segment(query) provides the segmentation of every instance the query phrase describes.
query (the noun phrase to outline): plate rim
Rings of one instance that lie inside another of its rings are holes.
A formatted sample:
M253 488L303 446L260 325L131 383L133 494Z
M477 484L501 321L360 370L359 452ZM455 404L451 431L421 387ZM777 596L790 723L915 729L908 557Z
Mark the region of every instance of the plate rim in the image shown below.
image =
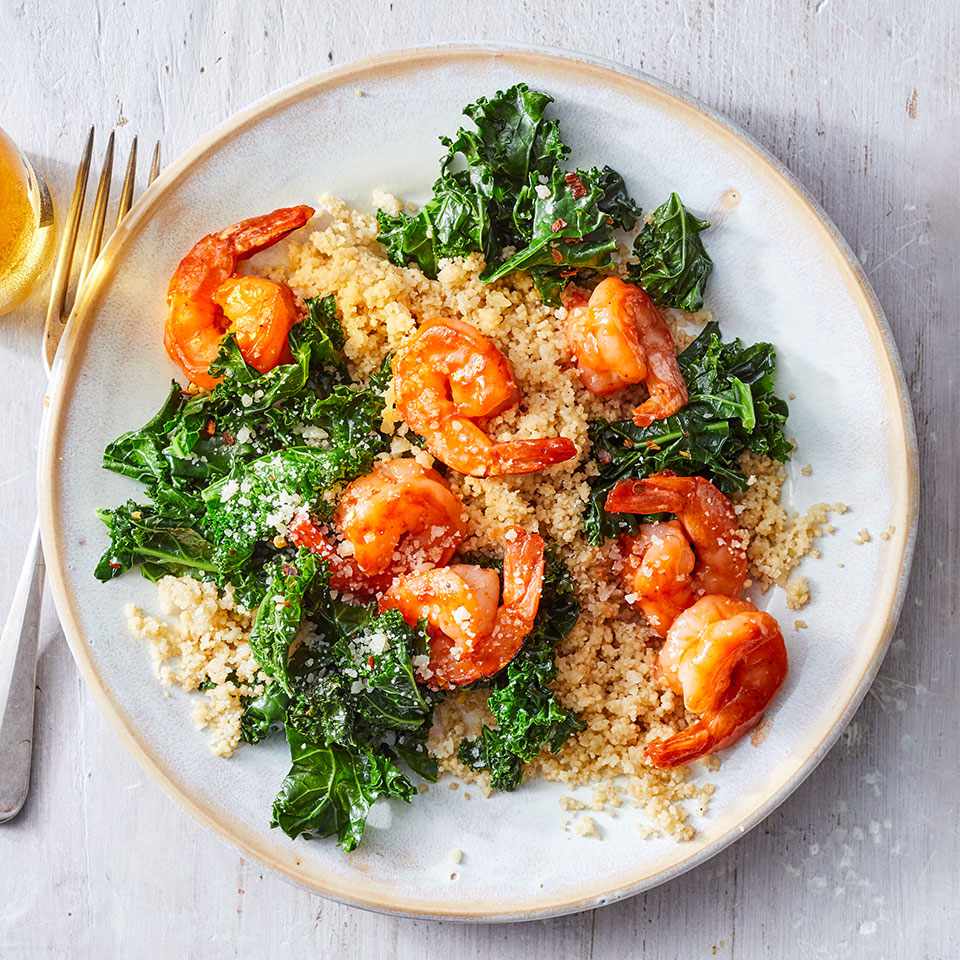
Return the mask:
M108 242L70 319L51 374L38 450L38 505L47 572L61 626L81 675L123 742L146 771L193 817L236 847L299 886L348 905L383 913L421 919L497 922L536 920L569 914L612 903L660 885L707 861L761 822L790 796L822 761L859 707L883 660L897 624L909 580L917 532L919 508L919 461L914 418L898 349L881 306L859 261L825 211L788 169L760 143L737 124L670 84L606 58L548 46L500 43L466 44L457 42L399 49L367 57L279 88L226 119L177 158L144 193ZM80 366L76 358L84 329L95 313L91 309L112 277L111 267L126 242L135 237L157 203L207 153L278 109L373 73L460 59L496 59L546 62L589 73L605 82L625 85L683 106L747 149L780 180L817 221L863 302L862 314L872 322L878 360L887 362L904 439L906 527L896 562L899 571L871 657L824 737L812 749L795 773L766 794L751 812L714 840L665 869L641 875L598 893L560 897L526 909L520 900L508 907L479 904L475 908L449 907L441 900L428 906L391 891L390 895L364 894L359 884L349 890L342 881L324 884L275 859L254 838L221 819L179 785L147 746L99 675L91 657L91 649L78 621L59 544L62 533L54 509L58 484L58 429Z

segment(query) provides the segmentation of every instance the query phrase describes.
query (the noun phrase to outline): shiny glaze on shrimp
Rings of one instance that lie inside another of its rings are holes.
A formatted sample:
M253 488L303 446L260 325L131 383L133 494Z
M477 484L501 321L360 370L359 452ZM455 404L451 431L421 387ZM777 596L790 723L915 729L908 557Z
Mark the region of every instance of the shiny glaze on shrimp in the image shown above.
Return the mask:
M645 383L650 397L633 410L634 423L642 427L670 416L686 405L688 397L686 384L678 364L673 338L660 312L645 291L616 277L608 277L599 283L588 299L584 291L569 287L563 298L568 311L567 335L584 387L596 395L607 395L632 384Z
M422 675L433 688L452 688L494 676L515 657L533 626L540 603L544 572L544 542L541 537L517 527L509 527L504 534L503 590L500 598L499 579L495 571L471 565L455 565L399 578L380 600L380 610L398 609L411 626L426 618L431 641L429 668Z
M453 317L443 317L422 324L414 340L400 354L393 369L397 409L409 427L424 438L429 452L442 462L461 473L478 476L532 473L576 456L576 447L571 440L561 437L494 442L476 421L493 416L517 404L520 394L507 359L492 342L471 325Z
M395 577L410 571L447 563L467 534L465 508L436 471L424 467L412 459L397 459L379 462L371 472L351 482L344 492L334 516L333 527L315 524L309 517L301 517L289 526L292 544L310 549L327 561L332 589L349 594L363 596L376 595L389 587Z
M630 602L637 602L655 631L662 637L678 615L703 594L722 594L736 598L743 590L748 568L746 553L740 541L736 515L728 498L704 477L683 477L662 473L644 479L619 481L610 491L604 504L607 512L643 514L672 513L678 520L665 523L642 524L635 535L624 535L619 539L624 561L624 586Z
M682 731L666 739L653 741L645 749L646 756L658 767L676 767L730 745L755 726L786 677L788 666L787 652L779 625L773 617L746 601L718 595L704 596L678 616L671 627L659 656L661 671L670 688L682 695L686 709L698 715L698 720Z
M288 356L287 334L298 318L295 301L289 287L263 278L234 276L240 262L275 244L307 222L315 211L310 206L295 206L244 220L200 239L181 261L170 280L167 296L168 309L164 340L168 354L192 382L205 389L212 389L218 381L208 373L209 366L216 358L221 340L228 330L233 330L243 357L262 374Z

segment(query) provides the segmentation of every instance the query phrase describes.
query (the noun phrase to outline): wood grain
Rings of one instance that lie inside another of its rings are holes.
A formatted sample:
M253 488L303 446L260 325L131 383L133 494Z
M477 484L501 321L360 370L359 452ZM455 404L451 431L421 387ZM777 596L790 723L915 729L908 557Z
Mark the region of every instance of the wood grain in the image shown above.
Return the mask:
M579 48L647 71L679 86L740 123L789 166L829 212L864 263L896 334L916 411L923 471L922 526L910 593L895 643L865 704L831 755L790 800L756 830L703 867L653 892L590 914L508 928L393 920L323 901L262 872L188 819L129 759L82 688L50 610L45 618L33 792L20 819L0 829L0 958L43 957L394 957L791 958L960 957L957 864L960 860L960 662L958 643L958 482L960 242L960 16L953 2L878 0L718 0L634 3L489 0L485 3L354 0L348 4L289 0L249 4L134 1L60 4L7 0L0 9L0 121L46 174L62 208L86 124L117 125L121 148L134 131L172 157L233 111L286 82L385 48L450 40L505 40ZM40 302L37 298L0 324L4 411L0 426L0 532L7 549L0 558L0 609L6 609L33 520L35 443L41 413Z

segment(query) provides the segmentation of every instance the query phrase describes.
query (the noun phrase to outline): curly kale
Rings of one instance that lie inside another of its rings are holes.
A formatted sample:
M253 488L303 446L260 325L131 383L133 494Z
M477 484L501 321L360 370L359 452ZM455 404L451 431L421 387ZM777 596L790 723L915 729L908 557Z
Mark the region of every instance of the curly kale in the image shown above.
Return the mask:
M788 414L787 404L774 393L777 354L771 343L744 344L738 339L727 343L721 342L718 325L712 321L677 359L688 387L689 403L679 413L645 427L637 427L631 420L613 421L596 420L590 426L591 452L599 472L589 481L592 488L583 523L589 540L596 544L619 533L634 530L636 519L626 514L607 514L602 507L609 491L618 480L643 477L668 469L681 475L705 475L727 494L746 488L746 479L739 466L739 457L746 450L782 461L789 459L793 447L783 433Z
M703 292L713 266L699 234L710 226L709 222L697 218L686 209L676 193L672 193L666 202L656 209L635 239L633 251L637 261L630 265L628 277L646 290L656 304L691 311L699 310L703 304Z
M491 783L495 789L512 790L521 785L522 765L534 759L546 745L553 752L559 751L570 735L583 728L575 714L560 705L549 686L556 674L554 648L574 626L580 613L569 572L558 558L551 556L548 561L539 611L534 627L518 654L495 680L487 704L497 723L496 727L484 727L480 737L460 743L459 759L476 770L489 770Z
M100 579L111 579L138 563L144 575L154 579L167 573L234 583L244 603L257 606L269 576L264 566L276 555L274 523L283 516L283 506L294 502L323 511L320 494L367 471L388 442L379 429L390 368L389 358L366 385L351 384L342 351L344 341L333 296L307 300L307 316L290 330L289 341L292 361L262 374L246 363L232 335L225 337L210 373L222 379L211 392L188 396L174 382L160 410L141 429L125 433L107 446L103 460L105 468L143 482L149 504L128 503L99 513L111 539L95 572Z
M558 122L544 115L553 99L520 83L489 98L481 98L464 108L464 114L474 122L476 129L460 128L454 138L440 138L447 150L430 200L416 215L378 211L379 239L395 264L417 263L427 276L436 277L439 259L481 251L488 266L481 278L489 283L518 269L530 271L545 301L555 304L564 285L584 269L608 269L616 246L614 229L632 229L641 212L628 194L622 177L608 167L566 171L563 166L570 149L562 140Z

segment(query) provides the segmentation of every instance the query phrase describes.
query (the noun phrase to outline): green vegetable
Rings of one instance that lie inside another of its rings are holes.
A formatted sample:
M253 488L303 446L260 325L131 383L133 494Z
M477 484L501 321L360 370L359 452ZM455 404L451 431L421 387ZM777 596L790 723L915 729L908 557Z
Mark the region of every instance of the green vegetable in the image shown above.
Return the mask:
M278 826L292 839L304 833L321 837L335 835L344 851L354 850L362 839L368 812L373 803L381 797L394 797L410 803L416 790L389 756L369 748L359 748L349 751L336 746L325 746L307 740L293 727L287 726L287 737L291 753L292 765L273 804L271 826Z
M745 489L746 481L737 461L745 450L786 462L793 448L783 433L788 414L787 404L775 394L776 352L769 342L745 346L739 339L723 344L717 323L711 322L678 358L689 392L689 404L676 415L641 429L628 420L611 422L599 420L590 425L591 452L600 472L590 480L592 491L583 522L589 541L596 544L606 538L636 528L636 518L625 514L607 514L602 508L608 492L620 479L644 477L668 469L682 475L704 475L727 493Z
M272 731L281 727L285 721L289 697L280 683L270 683L261 695L247 703L241 720L241 733L243 741L253 744L261 741Z
M558 121L544 117L551 98L520 83L489 98L481 98L463 110L477 129L461 128L453 139L440 138L447 150L430 200L415 216L378 211L379 239L395 264L417 263L427 275L435 278L440 258L483 252L488 266L481 278L489 283L518 269L530 270L545 302L556 303L564 285L581 270L609 269L616 246L614 228L631 229L640 213L628 194L622 177L608 167L565 172L562 165L570 151L561 139ZM504 257L507 246L516 252Z
M143 564L144 575L154 580L166 574L177 576L197 572L212 574L218 570L213 560L214 547L192 528L178 526L178 520L165 518L148 505L143 505L131 500L114 509L100 509L96 514L106 526L110 537L110 544L95 568L95 576L102 581L112 579L137 564Z
M579 615L579 607L569 573L560 560L550 556L545 575L543 592L535 626L518 654L495 680L488 701L488 707L497 722L497 727L485 727L479 739L462 741L459 748L459 758L467 765L479 770L489 769L491 784L495 789L514 790L522 780L522 764L531 761L547 746L554 752L559 750L571 734L583 728L575 714L560 705L549 686L556 674L554 651L556 645L573 627Z
M280 560L271 561L267 569L269 578L264 598L259 607L249 638L250 647L259 666L286 693L292 693L287 667L289 652L304 619L304 606L306 593L317 574L317 558L307 551L301 550L293 563Z
M132 503L99 513L112 539L95 572L106 580L139 563L146 577L188 574L236 586L240 600L251 607L258 605L266 585L265 564L278 552L272 544L275 522L293 501L322 512L321 493L368 470L375 456L388 446L379 430L384 391L390 376L389 358L365 386L351 385L342 353L343 339L333 296L306 301L308 315L289 332L292 361L263 374L246 364L232 335L225 337L210 373L223 379L211 392L189 396L174 382L160 410L140 429L123 434L104 451L104 467L144 483L150 505ZM304 445L307 433L313 446Z
M628 277L643 288L657 304L692 311L699 310L703 304L703 291L713 266L712 261L706 252L699 234L710 226L708 222L699 219L687 211L677 194L673 192L666 202L656 209L635 240L633 251L638 261L630 265Z
M336 833L345 850L353 849L361 838L368 807L380 796L394 796L409 801L415 790L398 766L398 760L428 779L436 779L436 764L426 755L425 740L433 705L414 680L411 652L425 646L427 637L407 625L397 610L378 615L373 607L353 606L333 600L326 589L315 591L313 617L319 640L305 642L286 666L293 695L287 708L286 723L293 765L274 804L274 822L293 838L305 830L323 836Z

